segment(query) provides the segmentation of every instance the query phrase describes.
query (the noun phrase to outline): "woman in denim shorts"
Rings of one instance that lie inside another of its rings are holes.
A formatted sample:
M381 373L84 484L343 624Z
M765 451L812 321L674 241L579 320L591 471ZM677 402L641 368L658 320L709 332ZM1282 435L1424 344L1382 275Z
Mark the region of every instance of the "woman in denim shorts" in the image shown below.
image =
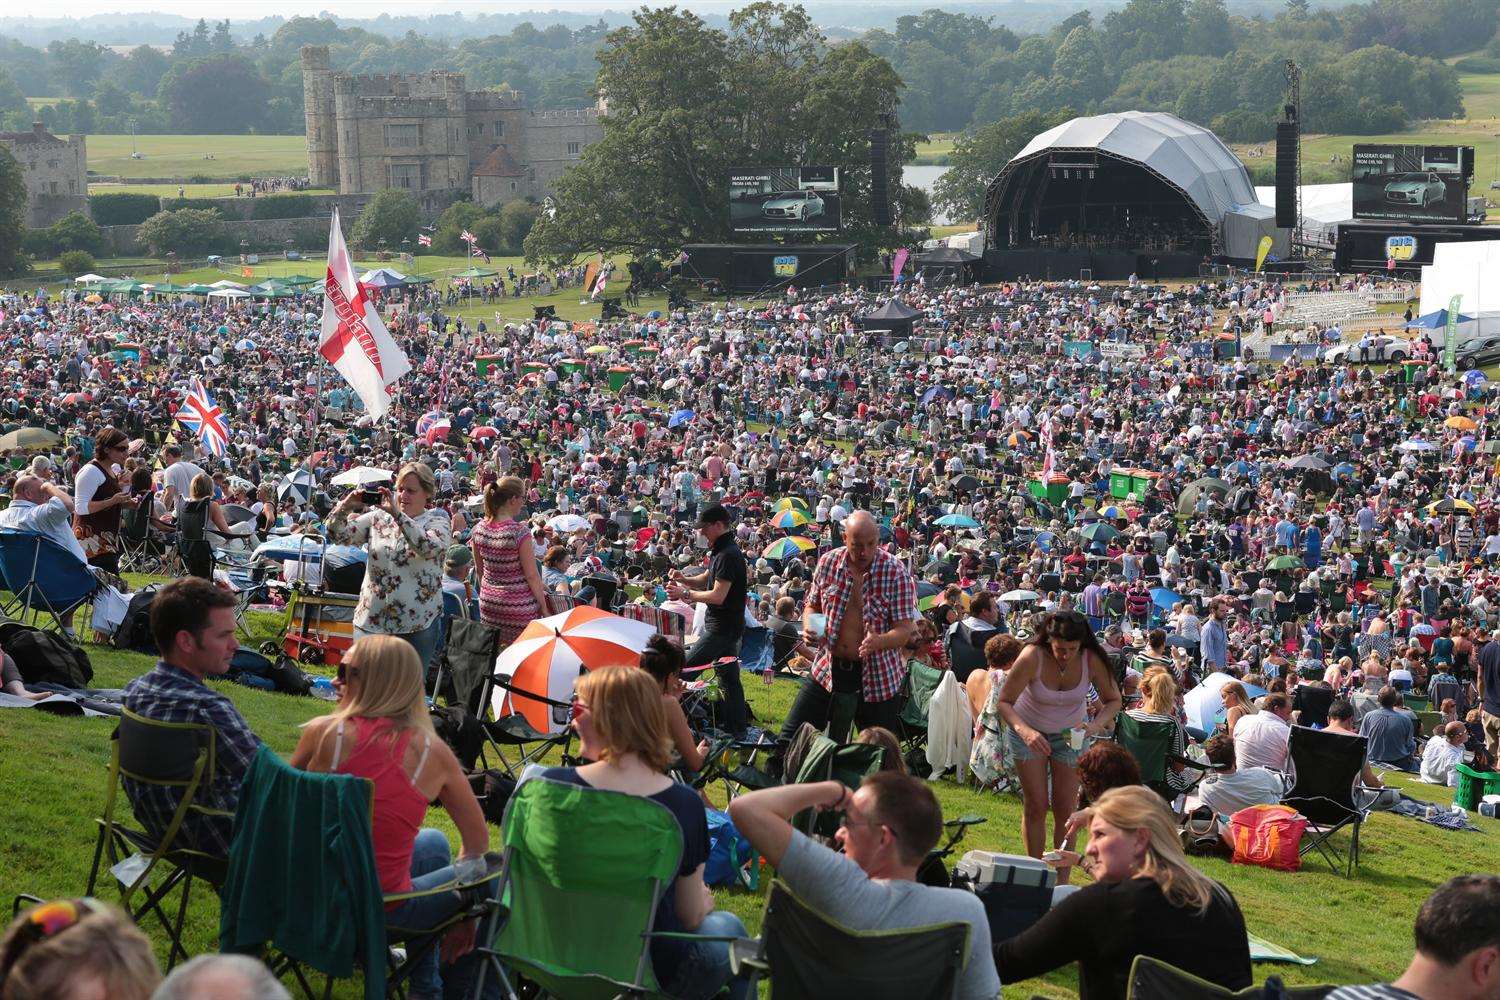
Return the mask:
M1007 724L1008 749L1020 780L1023 802L1022 832L1028 855L1040 858L1046 843L1046 818L1050 807L1054 819L1052 847L1061 845L1068 818L1078 806L1078 781L1076 765L1083 741L1074 746L1071 730L1083 728L1085 738L1099 735L1108 729L1123 703L1107 655L1082 615L1075 612L1056 612L1043 618L1034 638L1021 653L1007 677L997 707ZM1099 695L1100 711L1092 721L1086 719L1086 706L1091 685ZM1060 870L1059 878L1065 880L1068 872Z

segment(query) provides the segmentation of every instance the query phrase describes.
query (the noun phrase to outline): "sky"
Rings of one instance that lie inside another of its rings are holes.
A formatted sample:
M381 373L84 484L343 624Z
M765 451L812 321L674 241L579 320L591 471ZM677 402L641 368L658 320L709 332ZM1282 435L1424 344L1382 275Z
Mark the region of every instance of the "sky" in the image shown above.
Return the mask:
M418 11L393 7L383 0L238 0L216 15L199 0L70 0L66 5L67 17L81 17L101 13L135 13L158 12L194 17L228 16L233 20L273 16L313 16L323 12L351 18L373 18L383 13L410 14ZM426 0L421 6L421 13L451 13L455 12L494 13L559 10L586 12L606 10L627 10L641 5L641 0ZM689 0L678 5L706 10L734 5L724 0ZM20 10L9 10L9 16L22 15Z

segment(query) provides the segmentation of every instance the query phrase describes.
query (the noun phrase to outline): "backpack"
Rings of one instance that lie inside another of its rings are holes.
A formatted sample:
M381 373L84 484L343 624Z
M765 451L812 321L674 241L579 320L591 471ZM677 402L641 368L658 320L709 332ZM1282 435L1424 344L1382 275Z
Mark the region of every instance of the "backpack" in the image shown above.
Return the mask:
M432 708L431 713L434 728L438 735L452 750L466 773L472 771L482 750L485 738L485 732L479 720L460 704Z
M112 638L112 646L117 649L128 649L150 655L158 655L158 649L150 628L149 615L150 607L158 589L157 585L150 585L131 595L124 615Z
M87 688L95 675L86 651L59 635L16 622L0 623L0 648L14 660L24 682L28 684L49 683L75 689Z

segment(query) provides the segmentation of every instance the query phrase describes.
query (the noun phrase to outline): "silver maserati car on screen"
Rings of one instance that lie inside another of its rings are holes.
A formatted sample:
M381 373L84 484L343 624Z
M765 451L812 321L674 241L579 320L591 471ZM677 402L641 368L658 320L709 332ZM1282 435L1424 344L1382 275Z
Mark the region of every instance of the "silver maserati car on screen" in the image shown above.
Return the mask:
M795 221L805 221L824 214L824 201L817 193L810 191L796 191L765 201L762 205L762 214L765 218Z

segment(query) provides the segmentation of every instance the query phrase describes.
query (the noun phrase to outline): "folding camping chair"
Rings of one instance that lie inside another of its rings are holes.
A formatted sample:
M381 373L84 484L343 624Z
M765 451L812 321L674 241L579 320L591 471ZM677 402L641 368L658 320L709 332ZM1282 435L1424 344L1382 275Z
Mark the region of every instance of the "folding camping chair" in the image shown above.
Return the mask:
M898 930L853 930L816 911L779 879L773 881L764 912L761 937L733 942L730 959L736 971L749 970L751 982L749 995L756 996L760 977L770 977L770 1000L818 1000L836 996L859 997L863 1000L950 1000L955 996L968 948L970 925L962 921Z
M151 507L151 494L144 494L140 503L127 506L122 511L119 535L120 553L119 567L122 572L135 572L151 574L163 574L167 572L166 546L152 534L150 519Z
M499 650L499 630L477 619L458 617L449 620L447 637L443 646L431 692L433 697L445 696L450 704L461 706L480 722L485 734L486 746L481 748L481 767L501 769L509 779L516 780L527 765L536 761L555 746L565 751L572 737L571 729L553 735L538 731L519 712L488 719L494 687L498 683L518 697L540 698L527 692L516 691L494 675L495 660Z
M1116 718L1115 740L1135 758L1141 770L1143 784L1155 791L1170 805L1175 803L1179 795L1189 792L1200 782L1207 771L1216 769L1212 766L1172 752L1178 726L1172 721L1142 721L1127 712L1121 712ZM1181 790L1174 790L1167 779L1173 765L1199 771L1198 777Z
M1207 981L1151 956L1137 955L1133 962L1128 980L1126 1000L1245 1000L1268 1000L1273 997L1286 1000L1320 1000L1336 988L1330 985L1284 985L1277 976L1269 977L1263 986L1249 986L1237 992Z
M681 646L684 641L688 624L686 616L674 611L650 605L629 602L617 610L622 617L650 624L656 628L658 633Z
M1281 802L1296 809L1309 823L1300 852L1304 856L1316 848L1336 873L1339 868L1335 858L1342 858L1346 876L1359 864L1359 830L1369 811L1358 802L1360 782L1368 751L1368 740L1364 737L1293 725L1289 742L1287 783L1288 789ZM1349 849L1342 855L1331 842L1332 835L1346 826L1353 828Z
M903 754L909 765L918 764L924 769L928 767L923 751L926 743L928 720L928 707L932 697L942 679L943 671L912 659L908 664L903 703L899 718L900 726L899 737Z
M98 833L85 895L93 896L103 867L112 873L120 887L122 908L138 923L148 913L154 915L169 937L167 968L189 955L182 942L182 930L195 878L216 888L223 883L228 860L193 848L188 821L207 818L232 819L231 813L202 806L195 800L199 791L211 782L215 769L215 729L205 724L157 721L124 709L112 739L105 808L97 819ZM181 802L160 834L129 826L116 812L121 784L125 778L140 785L178 790ZM178 886L182 889L174 918L162 905ZM153 888L150 877L159 864L169 875ZM131 904L138 889L145 895L139 904ZM138 859L126 868L121 865L133 858Z
M28 614L38 626L44 614L51 617L53 630L61 630L63 618L90 600L102 585L87 564L52 538L34 532L0 531L0 588L10 592L10 600L0 599L0 613L22 622Z
M333 980L348 978L362 965L368 993L401 995L415 964L439 943L442 934L464 920L488 918L499 912L498 895L493 889L501 873L499 855L486 855L486 871L470 881L400 894L382 895L376 870L372 834L373 782L350 775L312 773L293 768L267 747L260 748L247 774L236 815L236 833L221 894L220 949L226 952L267 952L266 964L278 976L290 975L310 1000L315 996L307 967L327 977L323 997L331 996ZM386 927L387 904L449 893L461 895L454 913L435 926L416 928ZM307 941L309 877L335 898L343 921L331 921L319 940ZM491 955L482 955L481 968L505 977ZM372 940L363 930L376 925L385 929L379 940ZM405 943L404 958L391 949L396 943ZM308 858L318 859L317 871L309 871Z
M500 891L508 906L500 931L479 949L557 997L662 997L649 956L658 903L678 873L683 847L681 829L669 809L648 798L536 777L521 783L507 805L501 832L503 854ZM501 981L511 1000L517 997L509 982Z

